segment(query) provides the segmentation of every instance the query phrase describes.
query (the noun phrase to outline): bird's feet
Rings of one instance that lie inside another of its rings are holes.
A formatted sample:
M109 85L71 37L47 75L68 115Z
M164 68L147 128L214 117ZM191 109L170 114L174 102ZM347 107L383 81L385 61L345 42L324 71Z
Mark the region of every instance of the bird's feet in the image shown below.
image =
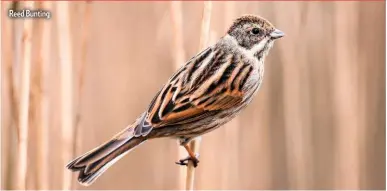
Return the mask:
M193 157L189 156L183 159L181 159L177 162L176 163L176 164L181 165L188 166L188 161L192 161L194 167L196 168L198 166L199 160L198 161L199 154L195 154L195 157Z

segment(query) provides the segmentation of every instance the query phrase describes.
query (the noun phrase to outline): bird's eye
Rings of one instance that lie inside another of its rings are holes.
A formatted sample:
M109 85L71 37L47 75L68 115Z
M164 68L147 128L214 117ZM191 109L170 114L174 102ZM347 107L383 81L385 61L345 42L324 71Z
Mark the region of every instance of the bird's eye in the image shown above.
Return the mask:
M260 33L260 29L258 28L253 28L251 31L252 34L256 35Z

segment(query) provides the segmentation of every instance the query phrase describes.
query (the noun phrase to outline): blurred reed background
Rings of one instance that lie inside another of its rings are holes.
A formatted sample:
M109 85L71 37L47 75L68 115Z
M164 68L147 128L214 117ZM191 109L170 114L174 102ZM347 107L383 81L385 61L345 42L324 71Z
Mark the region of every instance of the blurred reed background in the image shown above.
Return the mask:
M64 169L65 162L99 145L130 123L144 110L157 91L183 61L197 53L200 41L203 2L90 2L29 2L30 6L52 11L52 19L21 20L10 19L6 16L12 2L2 2L2 66L1 70L2 88L2 184L1 189L184 189L184 174L182 168L174 164L181 154L175 140L165 139L150 141L130 153L110 169L90 187L83 187L76 183L75 175ZM195 189L385 189L385 2L213 2L212 7L209 42L213 43L224 34L233 19L243 14L252 13L265 17L286 33L286 37L277 41L266 62L264 83L257 96L249 107L238 117L224 127L204 136L200 146L201 162L196 171ZM21 2L19 6L24 7L28 2Z

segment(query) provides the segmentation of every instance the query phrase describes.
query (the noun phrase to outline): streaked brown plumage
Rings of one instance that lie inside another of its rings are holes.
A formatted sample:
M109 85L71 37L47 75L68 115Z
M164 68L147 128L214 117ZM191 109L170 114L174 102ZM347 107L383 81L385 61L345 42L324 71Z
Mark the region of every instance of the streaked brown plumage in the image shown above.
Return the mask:
M187 145L189 141L196 137L209 132L228 122L244 108L248 105L259 88L263 80L264 64L265 58L273 44L274 40L283 36L282 32L274 28L272 24L265 19L252 15L248 15L237 18L225 36L220 39L217 43L204 50L192 58L174 74L156 95L145 112L132 124L114 137L110 141L79 157L66 166L71 170L80 172L78 179L80 183L87 185L91 183L110 166L127 152L149 139L167 137L178 138L190 155L189 159L194 161L196 166L198 161L194 154ZM179 164L184 164L185 160L181 160Z

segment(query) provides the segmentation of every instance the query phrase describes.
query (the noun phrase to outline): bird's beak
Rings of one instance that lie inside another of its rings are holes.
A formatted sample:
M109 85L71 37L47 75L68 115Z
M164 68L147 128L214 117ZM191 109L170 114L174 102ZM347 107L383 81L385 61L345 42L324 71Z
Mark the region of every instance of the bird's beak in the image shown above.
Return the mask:
M282 37L286 34L281 31L277 29L274 30L274 31L270 33L271 38L273 39L277 39Z

